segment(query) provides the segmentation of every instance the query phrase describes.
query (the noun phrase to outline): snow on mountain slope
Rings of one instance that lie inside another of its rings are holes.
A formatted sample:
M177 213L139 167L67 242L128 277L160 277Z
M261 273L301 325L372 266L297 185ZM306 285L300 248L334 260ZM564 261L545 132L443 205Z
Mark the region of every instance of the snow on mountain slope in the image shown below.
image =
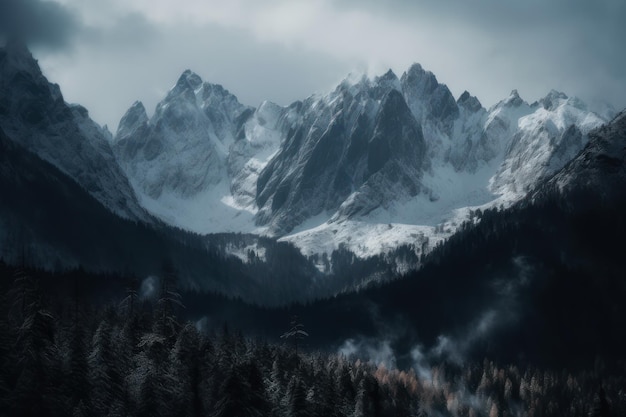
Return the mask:
M588 110L582 102L554 91L531 105L521 99L517 91L487 110L466 91L455 101L446 85L439 83L434 75L415 63L399 78L391 71L379 77L348 77L327 95L315 95L284 108L266 101L256 110L243 105L222 87L202 82L196 74L186 71L149 119L141 103L134 104L121 121L115 140L114 150L146 209L169 223L201 233L232 231L271 234L293 243L306 254L329 253L343 244L361 257L388 251L402 244L412 244L420 253L450 235L467 217L470 209L511 204L524 196L535 184L560 169L584 147L590 131L607 120Z
M281 143L285 129L290 129L296 117L293 107L284 108L270 102L265 101L244 124L237 141L231 146L228 158L228 173L231 180L231 190L234 201L240 206L255 213L257 209L255 200L257 191L257 180L262 170L276 153Z
M422 177L422 183L427 192L408 198L399 198L385 206L381 206L363 218L342 219L336 214L330 216L330 220L309 229L297 231L282 238L296 245L306 254L326 252L330 253L342 243L360 257L388 251L402 244L414 245L418 254L451 235L463 221L468 219L470 210L511 204L526 195L533 185L557 171L578 153L586 143L589 131L605 122L597 115L588 111L579 100L554 91L532 106L524 102L514 90L510 97L499 103L487 112L465 92L458 100L460 111L450 136L432 126L424 135L427 142L434 140L437 147L450 146L447 150L443 149L444 159L432 158L430 167ZM459 158L459 141L462 145L464 157ZM430 242L430 246L422 247L424 241Z
M583 148L588 139L588 132L602 125L605 121L595 114L588 111L582 102L575 98L569 98L564 94L553 90L544 98L530 106L525 103L519 106L525 109L531 109L532 113L519 117L517 121L517 130L511 139L502 164L490 182L490 188L495 194L504 195L513 200L521 198L540 180L558 171Z
M624 194L624 189L620 186L626 178L626 109L617 115L613 120L600 128L592 131L589 135L590 139L584 149L545 184L546 188L555 187L561 191L572 191L576 189L584 190L590 188L597 194L603 196L610 205L611 199Z
M58 85L49 83L42 73L37 63L23 44L8 42L5 48L0 49L0 124L7 136L28 150L54 165L77 182L106 207L119 216L131 219L149 221L149 216L139 204L129 182L117 163L110 146L110 133L91 120L86 109L80 106L65 104Z
M310 97L299 106L297 122L289 132L280 150L264 169L258 179L256 201L260 209L257 219L260 224L267 224L273 233L286 234L303 221L324 212L339 211L342 217L361 216L401 196L412 196L422 191L420 178L424 167L426 146L419 126L399 91L400 81L390 70L386 75L371 80L363 78L356 82L344 81L331 93L322 97Z
M232 197L228 177L230 150L241 126L253 110L237 102L236 98L221 86L202 82L198 75L188 70L182 75L163 101L158 104L154 116L149 119L142 103L135 102L121 120L114 142L114 150L121 165L127 174L143 205L153 214L170 224L200 233L224 231L250 231L255 228L248 208L237 203L238 199Z
M232 103L233 97L220 87L202 83L201 79L194 73L187 71L182 74L174 88L170 91L164 101L158 104L153 118L148 121L142 103L135 103L122 119L116 137L115 148L122 165L142 193L155 199L159 198L163 191L171 191L183 197L190 197L221 181L225 168L225 161L229 146L233 141L232 121L243 110L243 106Z

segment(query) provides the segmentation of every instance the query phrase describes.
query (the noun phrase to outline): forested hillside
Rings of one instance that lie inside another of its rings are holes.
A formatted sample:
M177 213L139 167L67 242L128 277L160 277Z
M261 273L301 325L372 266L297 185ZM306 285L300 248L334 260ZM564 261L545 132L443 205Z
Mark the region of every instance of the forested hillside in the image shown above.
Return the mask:
M203 332L201 323L183 322L176 315L184 301L170 288L167 280L161 285L154 302L141 302L133 290L104 306L77 299L72 303L44 294L45 285L37 272L2 266L1 335L0 416L250 416L488 416L594 416L623 415L626 409L624 368L608 368L599 360L592 371L574 372L513 365L499 365L488 360L461 365L444 362L402 371L377 363L327 352L296 349L289 338L282 344L247 337L225 324L219 332Z

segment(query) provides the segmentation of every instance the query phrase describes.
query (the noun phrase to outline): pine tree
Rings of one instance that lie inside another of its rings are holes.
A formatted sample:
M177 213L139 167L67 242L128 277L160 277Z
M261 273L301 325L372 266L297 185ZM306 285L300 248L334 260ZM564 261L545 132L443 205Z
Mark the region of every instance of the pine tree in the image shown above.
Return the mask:
M243 375L246 375L246 383L248 391L248 408L253 416L268 416L271 409L271 405L269 401L262 373L257 365L255 360L249 359L241 365Z
M340 405L341 412L345 415L350 415L353 413L356 396L356 392L348 364L343 361L337 371L338 372L337 381L337 391L341 400Z
M11 403L14 408L12 415L29 416L54 415L58 412L57 401L61 398L55 397L59 364L58 352L54 341L55 327L55 321L51 313L43 307L40 293L37 290L32 302L25 304L23 312L24 320L18 331L17 344L18 359L17 364L19 371Z
M359 389L357 395L354 416L357 417L375 417L381 415L381 398L380 389L377 381L371 374L367 373L360 382Z
M200 352L199 350L200 338L197 330L192 323L187 323L178 334L178 337L170 355L170 373L174 382L173 393L175 401L174 410L176 415L193 417L202 415L202 407L199 389L200 383Z
M219 399L212 414L214 417L236 417L245 415L249 415L246 406L246 402L242 401L246 395L246 387L241 376L237 371L236 367L232 367L221 385L219 393Z
M163 404L163 400L159 394L160 389L158 379L154 369L148 369L144 379L140 387L137 409L137 417L155 417L164 416L162 405Z
M114 337L114 331L113 322L115 312L109 308L93 336L91 350L89 357L90 380L92 385L91 396L91 403L95 411L106 415L111 405L117 400L122 400L124 395L123 380L119 362L120 356L113 345Z
M298 354L298 346L300 341L309 336L309 334L303 330L305 326L299 322L298 317L294 315L292 317L289 331L285 332L281 337L287 340L291 340L293 342L296 355Z
M172 343L180 326L176 318L176 308L185 308L181 300L181 296L177 291L177 276L172 265L166 262L163 267L162 273L160 279L160 288L157 303L157 317L155 323L155 332L163 336Z
M285 417L306 417L310 416L309 410L309 406L307 402L307 392L300 376L294 375L291 379L286 392L285 399Z

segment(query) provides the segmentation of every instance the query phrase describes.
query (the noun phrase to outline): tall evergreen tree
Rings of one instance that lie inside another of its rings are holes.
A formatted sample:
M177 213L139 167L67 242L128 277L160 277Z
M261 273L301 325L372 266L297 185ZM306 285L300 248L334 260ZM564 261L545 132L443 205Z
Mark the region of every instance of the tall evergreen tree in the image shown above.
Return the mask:
M50 312L44 308L40 292L36 291L32 301L24 305L24 319L18 331L17 340L17 364L18 374L11 402L13 407L12 415L28 416L57 415L61 413L58 408L57 381L59 365L58 351L54 341L55 329L55 320Z
M357 417L376 417L381 416L381 397L380 388L377 380L372 375L368 373L363 378L360 383L357 395L354 416Z
M109 409L114 402L122 399L124 390L122 374L120 369L121 365L119 361L120 357L115 346L113 345L114 337L114 311L109 309L100 323L92 339L91 351L89 357L90 380L92 385L91 398L92 405L96 411L105 415L108 414Z
M286 392L285 399L285 417L306 417L310 416L309 404L307 402L307 391L299 375L294 375L291 379Z

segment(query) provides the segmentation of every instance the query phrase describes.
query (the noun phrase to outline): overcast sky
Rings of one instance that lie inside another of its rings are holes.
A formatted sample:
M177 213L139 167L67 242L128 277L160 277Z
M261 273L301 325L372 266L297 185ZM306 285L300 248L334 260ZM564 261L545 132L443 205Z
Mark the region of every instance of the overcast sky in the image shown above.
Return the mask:
M49 80L60 85L66 101L83 104L97 122L115 129L123 113L136 100L142 100L150 113L185 69L192 69L206 81L222 84L244 103L255 106L267 99L285 105L314 93L327 93L351 71L379 75L390 68L399 76L415 61L434 73L440 82L446 83L457 98L466 89L489 107L516 89L529 103L545 95L552 88L589 100L605 99L618 109L626 107L626 0L615 0L227 0L0 0L0 36L19 35L26 40Z

